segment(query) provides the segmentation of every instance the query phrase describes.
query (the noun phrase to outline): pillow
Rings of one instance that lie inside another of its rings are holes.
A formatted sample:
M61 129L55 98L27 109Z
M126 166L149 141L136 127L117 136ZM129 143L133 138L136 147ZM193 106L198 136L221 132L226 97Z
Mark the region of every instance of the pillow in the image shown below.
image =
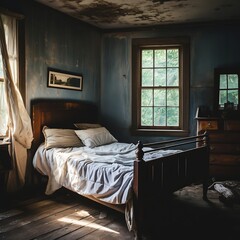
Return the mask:
M92 148L98 146L115 142L117 142L117 141L104 126L99 128L92 128L84 130L75 130L75 132L77 135L81 140L85 146Z
M86 129L93 128L97 128L102 127L100 124L96 123L75 123L74 126L78 129L85 130Z
M73 129L63 129L53 128L49 128L46 126L44 126L42 130L45 138L45 148L48 149L55 147L64 147L62 148L69 147L80 147L84 146L83 144L76 134Z

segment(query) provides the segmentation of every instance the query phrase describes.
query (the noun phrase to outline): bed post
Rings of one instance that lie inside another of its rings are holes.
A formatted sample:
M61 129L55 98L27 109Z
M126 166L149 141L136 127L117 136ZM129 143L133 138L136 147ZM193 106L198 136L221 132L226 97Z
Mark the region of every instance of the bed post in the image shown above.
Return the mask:
M204 134L203 140L203 144L206 148L207 149L206 151L206 155L203 157L206 157L206 172L203 181L203 200L207 201L208 200L207 195L208 188L209 174L209 150L210 152L209 145L209 136L207 131L205 131Z
M142 239L143 219L144 218L143 213L143 203L144 205L143 198L143 189L144 185L143 176L143 164L144 164L143 160L143 156L144 154L142 149L143 145L141 141L138 141L136 153L136 159L134 162L134 167L133 188L133 207L134 211L135 229L134 228L135 234L135 239L139 240Z

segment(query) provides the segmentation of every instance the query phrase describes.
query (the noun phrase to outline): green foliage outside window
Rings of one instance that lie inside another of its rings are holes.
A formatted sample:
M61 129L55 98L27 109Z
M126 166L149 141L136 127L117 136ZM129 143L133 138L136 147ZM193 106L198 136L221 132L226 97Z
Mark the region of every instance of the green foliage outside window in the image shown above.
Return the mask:
M170 49L166 48L162 49L146 49L142 50L141 73L141 126L179 126L180 113L179 108L179 49L177 48Z
M220 74L219 91L219 104L221 108L223 108L225 103L229 101L229 102L233 102L236 107L238 104L238 80L238 75L236 74Z

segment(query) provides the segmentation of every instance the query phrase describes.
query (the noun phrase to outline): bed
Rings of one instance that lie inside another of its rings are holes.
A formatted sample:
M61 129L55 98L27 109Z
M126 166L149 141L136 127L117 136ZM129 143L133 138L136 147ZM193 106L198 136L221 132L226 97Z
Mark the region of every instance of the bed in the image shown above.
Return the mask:
M121 143L103 126L99 122L97 106L89 102L82 101L47 99L36 99L31 102L31 115L34 138L31 151L33 159L33 165L37 173L48 178L48 183L46 189L46 194L51 194L59 188L64 187L97 202L124 213L129 230L134 231L137 240L151 230L154 214L159 214L167 199L176 191L193 183L203 183L203 199L207 200L209 158L208 133L197 136L193 136L174 140L151 143ZM54 139L49 140L55 130L71 130L80 139L81 145L67 146L57 146ZM104 132L104 141L97 144L90 136L95 135L96 131ZM85 128L78 128L78 124L89 125ZM46 148L47 139L48 143Z

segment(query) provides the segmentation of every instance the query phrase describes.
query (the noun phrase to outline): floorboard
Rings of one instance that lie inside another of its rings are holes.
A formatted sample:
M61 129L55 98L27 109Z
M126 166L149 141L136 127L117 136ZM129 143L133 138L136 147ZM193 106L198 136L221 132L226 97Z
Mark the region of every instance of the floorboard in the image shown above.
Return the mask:
M85 240L127 240L134 239L133 233L128 231L123 214L78 195L65 189L61 189L48 197L41 192L30 193L16 197L11 197L2 203L0 209L0 239L15 240L72 240L76 239ZM227 205L220 201L218 192L212 190L208 191L209 202L202 200L202 189L201 185L194 185L182 189L174 193L170 208L165 211L165 215L158 214L155 220L155 232L151 233L147 239L155 240L162 239L172 239L176 237L184 239L203 239L207 236L213 239L236 239L240 234L240 203L235 203L231 205ZM168 236L168 238L162 238L163 235Z
M65 189L63 189L50 196L44 196L40 195L32 197L31 196L27 199L13 199L7 202L4 207L2 206L0 210L0 239L15 240L28 240L32 239L39 240L50 240L57 239L61 240L84 239L110 239L134 239L133 233L128 231L124 218L124 214L120 213L80 196Z

